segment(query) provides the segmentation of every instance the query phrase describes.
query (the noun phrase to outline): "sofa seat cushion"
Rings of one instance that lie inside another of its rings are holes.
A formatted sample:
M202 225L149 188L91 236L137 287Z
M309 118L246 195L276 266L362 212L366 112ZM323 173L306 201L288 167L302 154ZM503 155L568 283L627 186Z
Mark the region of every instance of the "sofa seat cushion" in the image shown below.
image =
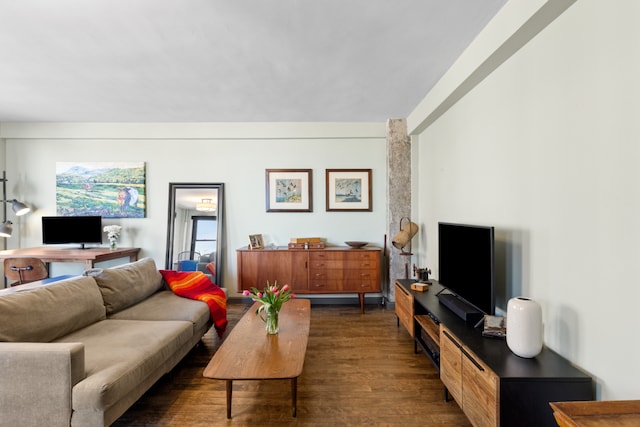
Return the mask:
M82 342L85 347L85 367L86 377L73 387L72 406L74 410L94 410L103 411L117 402L146 378L157 373L172 356L188 343L192 335L192 323L184 321L141 321L108 319L93 324L57 340L57 342Z
M80 277L63 281L39 288L10 294L0 297L0 341L19 342L49 342L98 321L106 319L105 309L100 291L94 279L89 277Z
M93 277L97 283L102 294L107 313L110 314L131 306L145 299L162 288L163 284L162 277L156 267L155 261L151 258L144 258L138 261L111 268L102 269L98 268L85 271L85 275Z
M194 332L202 330L210 321L209 309L205 302L183 298L167 290L163 290L156 293L145 300L133 306L113 314L109 316L110 319L133 320L180 320L192 322L194 328Z

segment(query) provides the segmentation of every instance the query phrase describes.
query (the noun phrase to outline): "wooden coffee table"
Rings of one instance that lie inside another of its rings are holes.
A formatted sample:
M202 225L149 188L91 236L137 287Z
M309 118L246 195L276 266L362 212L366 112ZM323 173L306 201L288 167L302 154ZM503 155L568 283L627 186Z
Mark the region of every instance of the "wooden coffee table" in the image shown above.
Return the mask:
M297 379L302 373L310 326L310 300L294 299L283 304L279 317L279 333L275 335L266 335L265 324L255 312L260 303L254 304L233 329L216 352L203 372L204 377L226 381L227 418L231 418L232 384L234 380L274 380L291 379L292 403L292 416L297 417Z

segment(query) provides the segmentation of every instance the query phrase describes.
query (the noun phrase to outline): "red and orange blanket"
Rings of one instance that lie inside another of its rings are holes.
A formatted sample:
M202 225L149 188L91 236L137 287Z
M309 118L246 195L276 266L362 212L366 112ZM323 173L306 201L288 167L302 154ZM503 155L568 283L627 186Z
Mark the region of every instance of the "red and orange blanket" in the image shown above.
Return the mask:
M189 272L166 270L159 271L170 288L176 295L187 298L205 302L209 307L210 315L217 333L221 337L226 329L227 323L226 295L220 287L212 283L210 279L201 271Z

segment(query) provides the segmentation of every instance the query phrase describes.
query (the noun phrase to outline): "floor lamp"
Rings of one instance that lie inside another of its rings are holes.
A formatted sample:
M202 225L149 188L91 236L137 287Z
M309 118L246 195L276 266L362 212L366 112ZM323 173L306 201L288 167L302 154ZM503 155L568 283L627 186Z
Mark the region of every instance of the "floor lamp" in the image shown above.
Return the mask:
M29 212L30 208L23 203L15 199L8 200L6 193L6 184L7 180L6 175L6 171L3 171L2 177L1 182L2 180L3 196L2 200L3 206L3 221L0 227L0 237L4 237L6 238L11 237L13 229L12 222L7 220L7 204L11 202L12 209L16 216L21 216Z

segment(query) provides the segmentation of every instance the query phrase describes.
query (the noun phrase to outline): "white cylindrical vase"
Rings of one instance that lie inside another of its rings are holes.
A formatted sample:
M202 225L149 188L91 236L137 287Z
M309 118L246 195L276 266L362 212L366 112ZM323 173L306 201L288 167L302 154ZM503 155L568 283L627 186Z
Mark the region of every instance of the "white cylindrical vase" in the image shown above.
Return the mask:
M507 335L506 339L509 349L515 354L524 358L532 358L536 356L541 352L543 345L543 334L542 313L540 305L533 300L523 297L516 297L508 300L507 311Z

